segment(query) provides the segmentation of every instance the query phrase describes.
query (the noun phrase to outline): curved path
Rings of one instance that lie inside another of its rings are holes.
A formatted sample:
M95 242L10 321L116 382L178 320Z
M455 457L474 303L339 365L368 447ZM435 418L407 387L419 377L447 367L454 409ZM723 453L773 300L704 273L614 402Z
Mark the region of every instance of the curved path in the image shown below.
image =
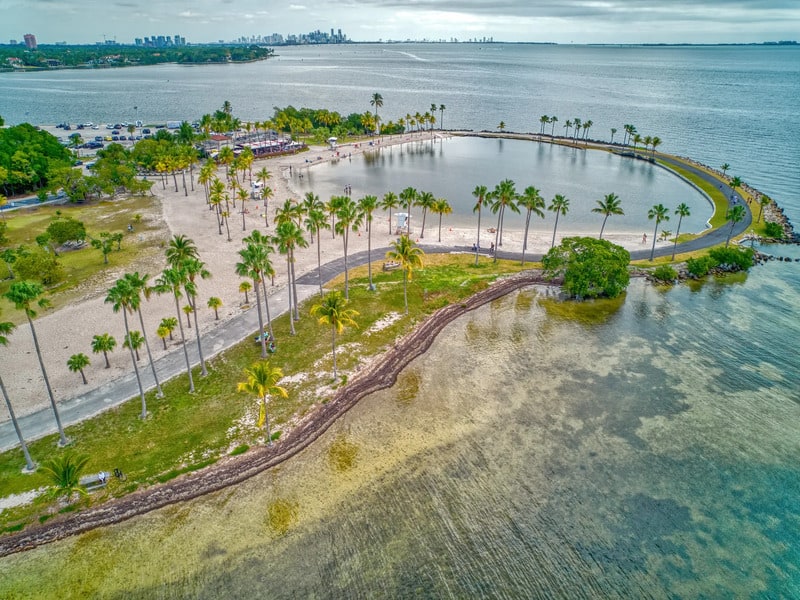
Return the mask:
M125 376L89 390L79 395L59 402L60 414L64 426L75 424L137 396L138 388L133 372ZM231 347L258 330L257 312L250 310L235 317L203 335L203 346L209 358ZM38 439L56 431L52 410L45 408L17 418L26 440ZM728 237L729 227L710 230L701 236L677 246L677 253L691 252L723 243ZM183 355L179 347L156 361L156 368L163 382L185 372ZM317 292L319 281L316 268L298 278L298 295L301 302ZM720 185L720 180L703 170L678 159L661 155L663 161L691 172L716 187ZM728 201L730 206L736 203L743 204L746 209L745 219L735 225L731 238L744 233L751 225L752 215L747 204L738 192L733 192ZM287 288L280 288L268 297L274 318L285 313L288 305ZM0 424L0 451L5 451L19 444L10 420ZM344 260L342 256L322 266L321 279L324 284L344 271ZM473 252L469 247L421 246L425 253ZM348 257L348 264L351 268L368 263L368 253L364 251ZM141 369L142 383L147 391L155 386L150 369ZM650 258L650 249L631 251L631 260L645 260ZM499 250L497 254L500 259L521 260L521 254ZM190 344L188 349L192 365L200 364L195 344ZM372 250L372 260L381 260L389 248L383 247ZM668 246L656 247L655 256L671 256L672 248ZM540 261L543 255L528 255L530 262Z

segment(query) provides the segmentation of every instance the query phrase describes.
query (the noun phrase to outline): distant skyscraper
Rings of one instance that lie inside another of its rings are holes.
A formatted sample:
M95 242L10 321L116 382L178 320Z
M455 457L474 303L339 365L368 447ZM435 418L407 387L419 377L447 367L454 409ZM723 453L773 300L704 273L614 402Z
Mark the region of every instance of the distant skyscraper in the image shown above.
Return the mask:
M24 34L24 41L27 48L31 50L37 50L37 43L35 35L31 34Z

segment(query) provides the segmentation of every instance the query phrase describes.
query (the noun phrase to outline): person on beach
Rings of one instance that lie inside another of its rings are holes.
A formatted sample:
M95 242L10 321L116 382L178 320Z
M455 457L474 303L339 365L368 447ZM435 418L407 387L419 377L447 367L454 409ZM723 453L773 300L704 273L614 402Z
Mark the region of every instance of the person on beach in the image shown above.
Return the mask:
M647 243L647 237L646 233L643 233L642 239L642 243L645 244Z

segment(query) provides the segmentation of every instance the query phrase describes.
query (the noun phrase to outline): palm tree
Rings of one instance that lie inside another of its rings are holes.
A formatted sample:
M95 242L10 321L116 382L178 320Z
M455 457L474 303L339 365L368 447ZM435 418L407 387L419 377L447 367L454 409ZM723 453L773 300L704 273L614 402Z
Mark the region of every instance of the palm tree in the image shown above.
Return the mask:
M491 208L492 212L498 214L498 220L495 235L496 235L495 244L496 248L502 245L502 232L506 207L518 214L519 208L516 203L517 195L514 182L510 179L506 179L497 184L490 197L493 201ZM495 262L496 260L496 251L495 253Z
M52 494L57 497L62 496L66 496L68 503L75 493L88 498L88 493L80 483L80 478L81 472L89 461L89 457L84 455L77 456L71 453L67 453L53 458L42 464L41 469L50 479L53 486Z
M279 252L286 255L287 259L287 274L289 285L289 304L290 324L291 334L296 335L294 321L299 319L299 310L297 306L297 301L296 284L294 274L294 251L298 248L304 248L308 246L308 243L303 236L303 232L297 224L292 221L286 221L279 224L276 228L276 232L273 241L278 247Z
M382 199L380 204L380 208L387 211L388 215L389 231L389 235L391 235L392 215L392 211L399 207L399 200L396 194L390 191L385 193Z
M215 316L215 320L219 320L218 310L223 304L222 300L217 297L212 296L208 298L207 304L208 308L214 310Z
M680 232L681 222L682 224L682 218L690 216L690 208L686 203L682 203L678 205L674 213L679 216L679 220L676 233L673 247L673 251L671 259L674 261L675 257L677 243Z
M544 135L544 129L545 125L549 123L549 119L548 115L542 115L539 120L540 124L540 134Z
M655 136L651 138L651 158L654 158L655 151L657 146L661 145L662 141L658 136Z
M31 472L35 470L36 466L31 457L27 445L23 436L9 397L1 376L0 379L0 391L2 392L8 412L20 444L26 463L26 471ZM14 325L9 322L0 322L0 345L4 346L8 345L8 335L14 330Z
M174 317L165 317L160 321L159 327L164 327L167 331L171 341L173 341L173 332L179 325L178 319Z
M416 205L422 207L423 211L423 215L420 238L424 238L424 232L426 221L427 212L431 208L436 199L434 195L430 192L426 191L418 194Z
M246 231L246 220L245 222L247 212L246 207L246 203L249 198L249 193L243 188L238 188L237 195L240 201L241 206L242 222L242 231Z
M61 446L67 445L68 441L64 433L54 396L44 364L34 325L32 320L37 314L33 306L34 302L41 308L47 307L50 303L43 295L45 290L40 284L28 281L13 282L9 289L4 295L8 300L12 302L17 310L22 310L26 316L32 335L37 356L57 425Z
M443 130L443 114L446 109L445 105L440 103L439 107L440 117L440 129Z
M556 218L554 228L553 237L551 243L551 248L554 247L555 240L559 216L567 214L569 207L569 199L558 193L553 199L548 207L548 210L555 213Z
M167 350L166 338L171 336L171 330L163 325L159 325L156 332L158 337L162 340L164 350Z
M194 319L196 339L201 367L201 376L205 377L208 374L202 348L201 335L198 322L196 298L198 293L197 283L196 278L207 279L211 278L211 273L205 268L205 263L196 258L188 258L183 260L180 270L185 274L185 280L183 284L185 294L190 307Z
M744 219L746 212L745 207L741 203L730 208L726 213L726 221L730 221L731 226L726 239L726 246L727 248L735 225Z
M476 198L476 203L473 208L473 212L477 212L478 214L477 237L475 249L475 264L477 267L480 248L480 232L482 208L490 196L487 187L482 185L477 185L471 194Z
M267 408L267 396L276 395L284 398L288 397L287 391L276 383L284 376L280 367L272 367L266 359L253 364L250 368L243 370L247 378L245 382L239 382L236 391L258 395L260 402L258 425L259 428L266 424L268 446L272 444L272 438Z
M621 207L621 202L619 198L616 194L610 193L605 196L603 200L596 200L597 207L593 208L592 212L603 214L604 217L600 232L599 239L602 239L604 228L608 217L612 215L624 215L624 211Z
M332 334L333 370L333 379L336 380L338 376L336 362L336 333L341 334L346 327L357 327L354 317L358 316L359 313L355 310L346 308L348 301L339 291L332 291L326 295L321 303L313 306L310 311L311 316L317 317L319 325L330 325Z
M580 118L574 118L573 121L574 130L573 137L573 141L577 140L578 134L581 128L582 123Z
M358 200L358 209L363 216L366 225L368 240L368 274L369 288L372 292L376 289L373 283L372 278L371 249L371 236L373 217L373 213L378 207L378 198L373 195L367 195Z
M105 302L111 304L113 312L116 313L121 311L123 315L126 338L123 346L129 348L140 395L142 410L140 418L144 420L147 416L146 400L137 362L139 357L135 351L127 316L129 311L133 312L132 303L132 299L135 294L138 299L138 292L134 292L126 280L123 278L116 281L114 286L108 290Z
M271 237L261 234L258 230L254 230L251 235L243 239L244 244L254 244L260 247L258 258L261 274L261 287L264 300L268 330L273 340L275 339L271 320L268 293L266 287L266 280L271 278L274 286L274 281L275 271L269 256L275 250L272 244L273 239Z
M161 399L164 395L160 384L146 333L141 307L142 299L149 300L152 290L149 284L149 275L145 274L140 276L138 272L124 274L124 278L130 286L133 293L131 296L132 307L137 311L140 325L151 371L156 385L157 397Z
M199 256L197 247L194 241L184 235L175 235L170 241L165 253L168 265L174 268L179 267L185 259L192 258L196 258Z
M192 394L195 390L184 332L180 315L181 311L179 301L181 294L181 288L186 278L185 273L180 269L173 267L168 267L162 273L160 277L156 280L154 289L158 294L171 293L174 299L177 317L177 324L179 328L189 382L189 390Z
M134 330L126 337L126 339L123 343L123 347L128 348L132 348L134 352L136 357L136 361L140 360L139 350L144 343L144 338L141 332Z
M541 195L539 190L533 186L527 186L519 198L519 205L527 210L526 219L523 241L522 264L524 267L525 261L525 253L527 249L529 226L532 214L535 214L544 219L544 214L545 202Z
M506 128L506 124L502 121L498 124L497 128L502 132Z
M383 99L381 94L376 92L372 96L370 103L371 106L374 106L375 110L374 115L376 127L379 120L378 113L378 108L383 107Z
M304 224L312 239L316 236L317 240L318 268L318 280L321 296L323 293L321 267L321 229L329 227L326 216L322 209L317 208L308 212Z
M653 261L655 246L659 224L663 221L669 221L669 216L667 208L662 205L664 204L656 204L648 212L648 220L655 220L655 228L653 236L653 240L650 258L651 263Z
M97 354L102 352L104 356L106 368L110 368L110 364L108 356L108 353L113 351L117 344L116 338L107 333L93 335L93 337L91 346L93 353Z
M558 120L557 116L553 116L549 118L549 122L551 123L551 137L554 137L554 131L555 123L559 121Z
M613 144L614 135L617 133L617 129L615 128L611 128L611 138L610 143Z
M731 198L733 200L735 196L736 190L743 185L741 178L737 176L733 176L729 182L729 185L733 192Z
M266 359L267 353L266 340L263 334L264 328L260 296L260 286L263 276L262 270L263 264L263 258L266 254L262 245L251 243L239 251L239 255L242 260L235 265L236 275L243 276L248 276L252 278L256 294L258 319L259 325L259 339L262 348L261 357Z
M78 353L70 356L67 362L68 369L72 372L79 372L82 378L84 385L88 383L83 369L90 365L89 357L82 353Z
M727 170L731 169L730 168L730 166L728 163L724 163L720 168L722 170L723 176L726 176Z
M239 292L245 294L245 304L249 304L249 300L248 293L252 288L252 284L247 281L241 281L239 287Z
M405 314L409 313L407 293L407 282L411 278L414 268L420 268L424 265L422 259L424 252L406 235L402 235L399 240L391 242L391 248L386 254L386 258L399 263L403 272L404 294Z
M442 219L443 215L453 213L452 208L448 201L444 197L436 200L433 204L431 208L431 212L439 215L438 224L438 242L441 242L441 233Z
M418 193L416 189L412 187L407 187L400 192L399 196L407 211L407 235L410 236L410 231L411 209L416 201Z
M348 251L349 235L350 231L358 231L363 222L364 215L355 201L348 197L346 199L339 208L337 212L336 233L342 235L344 255L345 287L344 297L349 299L349 272L347 260L348 258Z
M565 123L564 126L565 130L565 134L564 137L567 138L569 137L569 130L572 126L572 121L568 119Z

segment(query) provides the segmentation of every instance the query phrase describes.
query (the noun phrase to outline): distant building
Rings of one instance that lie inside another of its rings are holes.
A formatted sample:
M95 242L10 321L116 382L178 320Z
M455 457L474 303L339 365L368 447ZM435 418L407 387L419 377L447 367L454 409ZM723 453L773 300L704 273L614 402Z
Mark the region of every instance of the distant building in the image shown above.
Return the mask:
M26 47L30 50L36 50L38 46L35 35L31 34L24 34L24 40Z

